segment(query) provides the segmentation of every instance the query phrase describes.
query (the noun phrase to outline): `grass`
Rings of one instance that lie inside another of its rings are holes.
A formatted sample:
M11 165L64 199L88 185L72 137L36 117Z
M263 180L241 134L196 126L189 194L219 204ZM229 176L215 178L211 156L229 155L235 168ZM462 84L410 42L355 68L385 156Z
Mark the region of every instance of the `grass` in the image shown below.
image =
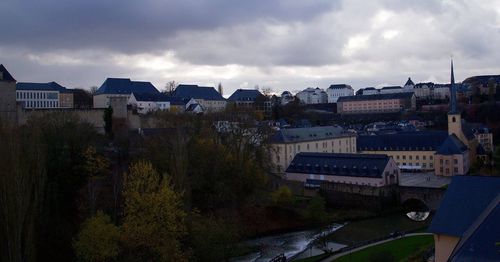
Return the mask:
M413 221L400 213L396 213L391 215L355 221L349 223L327 237L329 241L331 241L342 244L351 245L363 241L370 240L386 236L395 231L401 231L414 230L427 227L432 219L428 218L426 221L420 222Z
M330 256L332 254L325 253L323 254L322 254L310 257L297 260L292 260L295 262L316 262L321 260Z
M424 249L434 244L433 236L429 235L424 235L422 236L413 236L395 240L360 250L351 254L345 255L335 260L337 262L360 261L370 261L371 258L376 256L379 254L390 254L394 262L395 261L408 261L409 258L420 252Z

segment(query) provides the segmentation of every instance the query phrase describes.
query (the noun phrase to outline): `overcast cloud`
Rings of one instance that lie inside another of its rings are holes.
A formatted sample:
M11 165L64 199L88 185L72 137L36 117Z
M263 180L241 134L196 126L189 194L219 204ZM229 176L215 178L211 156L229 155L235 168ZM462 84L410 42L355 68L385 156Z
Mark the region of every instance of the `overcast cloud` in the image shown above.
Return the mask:
M42 82L55 81L68 87L83 87L98 86L108 77L123 77L151 81L160 90L168 81L213 85L222 82L226 95L238 88L252 88L256 85L272 87L277 93L286 90L295 91L310 86L325 88L334 83L346 83L358 88L367 86L402 85L409 76L416 82L430 81L441 82L449 81L449 59L452 53L455 61L457 80L480 74L500 74L500 0L397 1L331 0L320 1L280 0L235 1L231 0L183 0L175 1L153 0L130 1L92 0L45 0L39 1L17 0L2 0L0 4L0 60L20 82Z

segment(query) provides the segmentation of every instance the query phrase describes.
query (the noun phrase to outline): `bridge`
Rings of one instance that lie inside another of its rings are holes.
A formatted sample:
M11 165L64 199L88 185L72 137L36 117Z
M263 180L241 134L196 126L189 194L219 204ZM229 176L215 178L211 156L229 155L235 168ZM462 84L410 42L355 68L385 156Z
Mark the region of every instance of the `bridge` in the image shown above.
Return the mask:
M426 209L432 211L436 211L439 207L442 199L446 190L445 188L422 187L412 186L399 186L400 203L404 206L422 211Z

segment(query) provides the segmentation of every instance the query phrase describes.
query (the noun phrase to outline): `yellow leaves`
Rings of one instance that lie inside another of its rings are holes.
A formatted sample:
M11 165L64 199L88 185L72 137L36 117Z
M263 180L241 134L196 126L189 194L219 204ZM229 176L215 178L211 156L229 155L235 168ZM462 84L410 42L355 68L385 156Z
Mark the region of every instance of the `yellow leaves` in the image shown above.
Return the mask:
M84 151L83 153L84 161L83 169L86 174L92 178L96 176L103 175L107 170L110 164L108 159L107 159L103 156L98 154L96 151L95 147L91 146L88 146Z

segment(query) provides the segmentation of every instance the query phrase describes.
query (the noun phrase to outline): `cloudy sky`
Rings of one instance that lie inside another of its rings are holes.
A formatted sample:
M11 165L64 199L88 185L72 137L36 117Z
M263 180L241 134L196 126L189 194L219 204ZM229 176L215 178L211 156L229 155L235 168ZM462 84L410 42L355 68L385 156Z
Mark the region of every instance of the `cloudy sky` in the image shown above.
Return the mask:
M325 88L334 83L348 83L356 89L367 86L402 85L409 76L416 82L428 81L441 82L449 81L449 59L452 54L455 62L456 78L459 82L469 76L481 74L500 74L500 0L424 0L414 1L318 0L314 1L294 0L259 0L245 1L223 0L143 0L139 1L91 0L1 0L0 5L0 63L4 64L19 82L42 82L55 81L70 88L98 86L108 77L122 77L150 81L160 90L169 81L215 86L221 81L226 95L238 88L271 87L275 92L299 90L309 86Z

